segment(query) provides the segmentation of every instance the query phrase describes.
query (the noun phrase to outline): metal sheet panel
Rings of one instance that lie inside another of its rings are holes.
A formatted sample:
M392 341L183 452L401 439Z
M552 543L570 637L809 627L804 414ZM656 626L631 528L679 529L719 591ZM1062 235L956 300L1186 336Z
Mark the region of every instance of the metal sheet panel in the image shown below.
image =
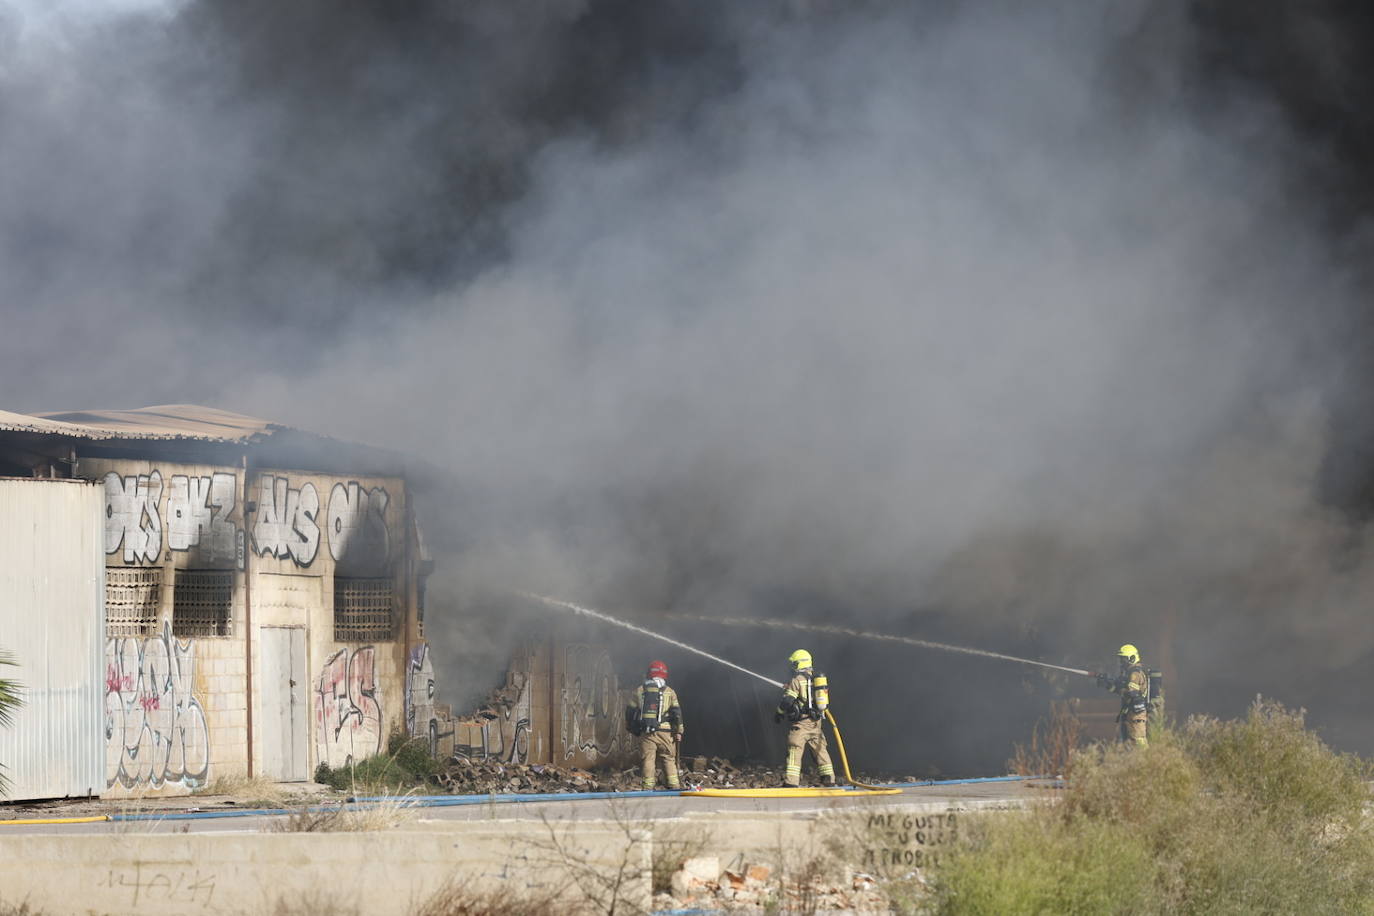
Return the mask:
M99 795L105 784L103 693L104 618L103 486L88 481L0 478L0 647L18 659L18 668L5 666L0 675L20 680L25 704L15 713L13 727L0 729L0 759L11 782L10 799L28 799Z

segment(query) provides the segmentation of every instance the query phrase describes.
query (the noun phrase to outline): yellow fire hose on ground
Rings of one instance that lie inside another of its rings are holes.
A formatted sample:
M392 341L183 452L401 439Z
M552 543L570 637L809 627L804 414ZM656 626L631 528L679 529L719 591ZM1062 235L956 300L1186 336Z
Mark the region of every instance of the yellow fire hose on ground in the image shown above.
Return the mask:
M833 714L827 708L825 715L833 730L846 781L855 788L833 787L790 787L755 789L701 789L685 791L681 795L705 797L847 797L900 794L901 789L882 787L859 782L853 778L841 734Z
M853 778L848 761L842 737L836 721L830 710L826 708L825 717L829 722L834 733L846 780L852 785L871 794L899 794L901 789L887 788L858 782Z

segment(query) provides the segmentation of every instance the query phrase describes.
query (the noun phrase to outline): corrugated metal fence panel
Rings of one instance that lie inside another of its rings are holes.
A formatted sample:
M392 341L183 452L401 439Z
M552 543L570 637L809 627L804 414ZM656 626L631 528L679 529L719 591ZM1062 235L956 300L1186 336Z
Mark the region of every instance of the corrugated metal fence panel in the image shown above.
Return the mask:
M12 784L8 797L14 800L99 795L105 785L105 745L103 713L104 621L103 486L85 481L0 478L0 648L16 657L20 666L0 668L0 675L21 681L25 704L15 713L13 727L0 729L0 759Z

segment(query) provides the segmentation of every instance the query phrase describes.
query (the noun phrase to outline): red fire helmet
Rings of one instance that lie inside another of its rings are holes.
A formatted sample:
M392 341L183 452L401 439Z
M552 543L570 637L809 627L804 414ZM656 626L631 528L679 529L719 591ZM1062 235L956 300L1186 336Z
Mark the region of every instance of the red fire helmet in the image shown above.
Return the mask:
M666 680L668 676L668 667L662 660L654 660L649 663L647 674L648 678L661 678Z

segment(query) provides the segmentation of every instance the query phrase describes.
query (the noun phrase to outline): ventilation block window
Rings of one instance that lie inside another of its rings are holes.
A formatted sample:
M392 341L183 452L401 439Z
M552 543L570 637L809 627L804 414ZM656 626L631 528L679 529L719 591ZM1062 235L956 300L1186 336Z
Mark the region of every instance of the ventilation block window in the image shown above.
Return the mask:
M108 567L106 571L106 631L108 636L150 636L155 634L161 595L162 568Z
M334 581L334 640L339 641L354 641L391 640L393 632L393 584L390 578L362 578L336 577Z
M230 570L189 570L177 569L175 573L173 599L173 635L185 637L231 636L232 606L234 573Z

